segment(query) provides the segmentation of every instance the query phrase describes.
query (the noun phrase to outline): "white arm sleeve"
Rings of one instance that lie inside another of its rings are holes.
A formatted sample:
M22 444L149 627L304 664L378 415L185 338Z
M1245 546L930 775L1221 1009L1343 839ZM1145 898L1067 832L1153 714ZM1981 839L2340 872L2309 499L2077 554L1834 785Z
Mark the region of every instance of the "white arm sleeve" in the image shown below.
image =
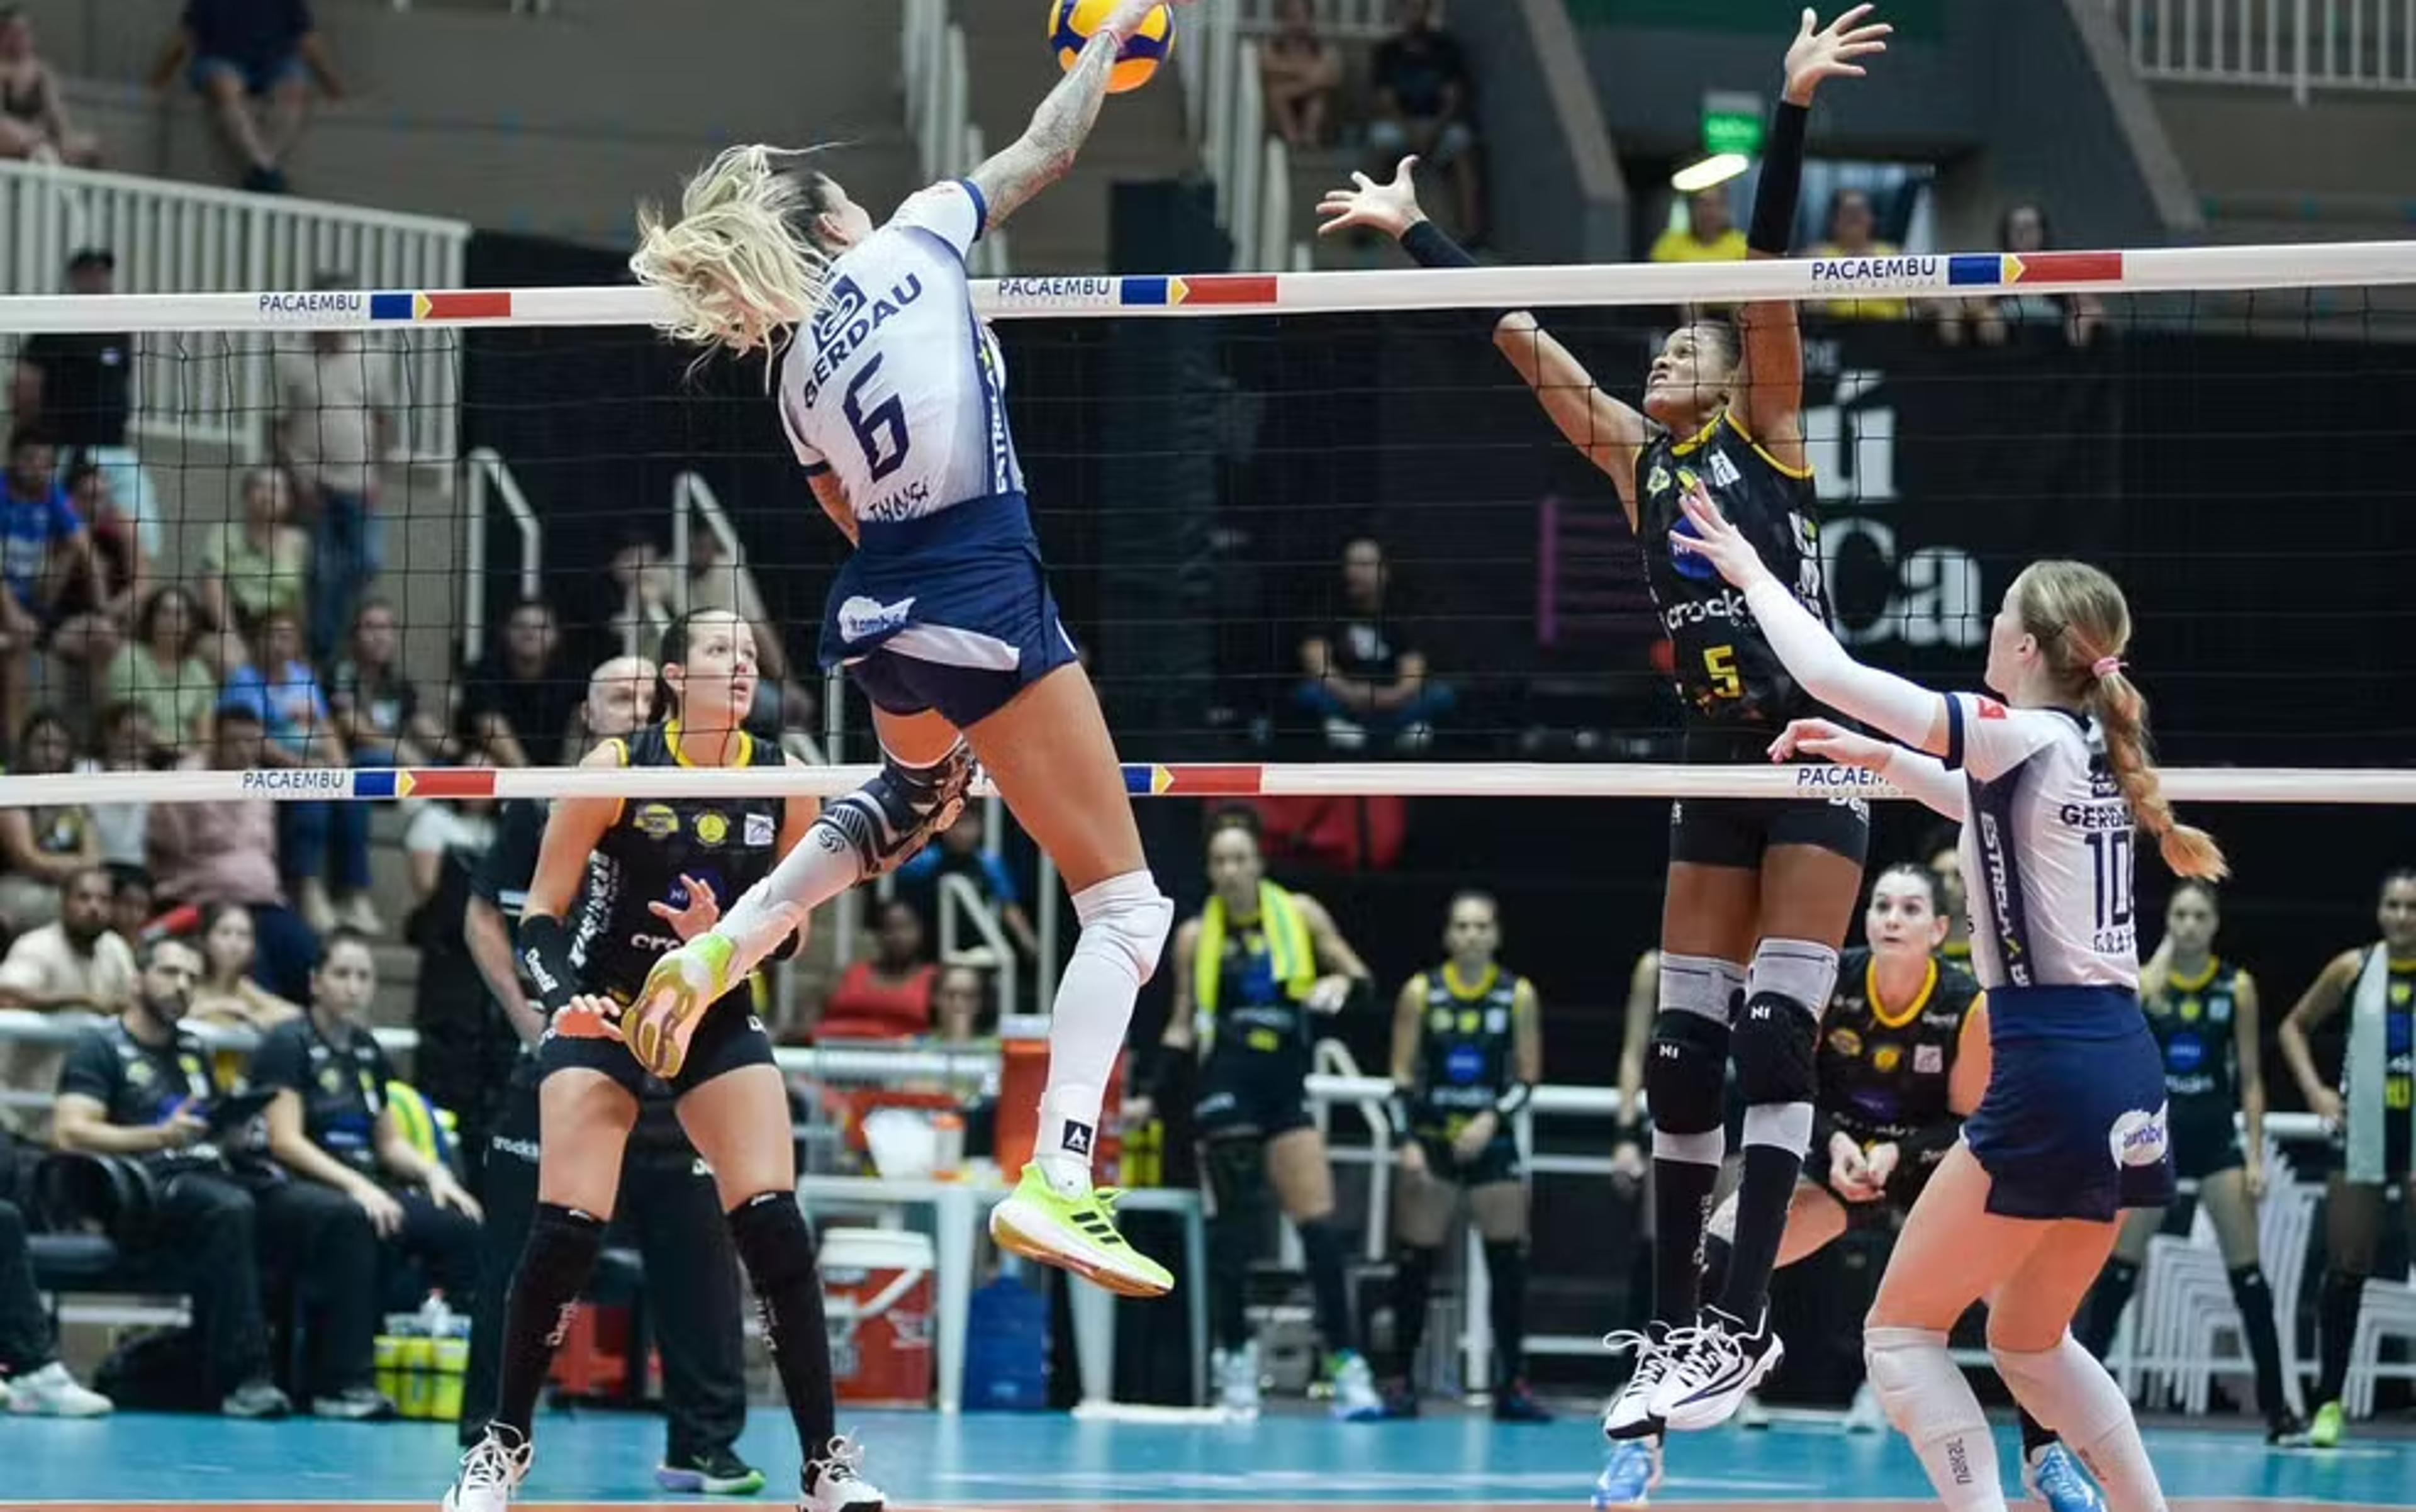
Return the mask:
M1768 643L1804 690L1817 701L1916 748L1925 744L1938 719L1941 696L1895 675L1859 664L1839 645L1833 634L1797 601L1788 587L1767 577L1749 589L1746 600Z
M1881 774L1887 781L1940 815L1960 822L1967 817L1968 782L1934 758L1907 748L1897 748Z

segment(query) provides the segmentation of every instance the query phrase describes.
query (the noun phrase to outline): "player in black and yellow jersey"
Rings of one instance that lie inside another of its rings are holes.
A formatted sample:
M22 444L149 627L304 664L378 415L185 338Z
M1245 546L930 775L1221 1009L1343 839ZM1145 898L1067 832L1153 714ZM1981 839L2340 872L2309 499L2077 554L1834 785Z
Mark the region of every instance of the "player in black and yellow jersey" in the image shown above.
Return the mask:
M2178 1177L2193 1182L2215 1231L2256 1369L2257 1398L2272 1444L2303 1444L2306 1430L2288 1404L2275 1323L2275 1299L2260 1266L2257 1207L2265 1193L2264 1126L2266 1097L2261 1071L2258 993L2247 970L2212 953L2220 915L2213 885L2190 878L2177 882L2167 904L2164 940L2141 974L2141 1004L2165 1061L2168 1126ZM2148 1209L2127 1214L2116 1249L2074 1332L2084 1346L2103 1358L2134 1289L2152 1237L2164 1224L2164 1209Z
M2309 1442L2321 1448L2336 1445L2344 1426L2341 1397L2366 1278L2375 1266L2388 1187L2403 1184L2409 1210L2416 1210L2416 867L2385 876L2377 910L2379 940L2334 957L2294 1006L2279 1029L2279 1046L2309 1105L2335 1133L2344 1159L2327 1192L2328 1255L2319 1312L2321 1364ZM2337 1090L2321 1083L2307 1037L2346 1007L2350 1019Z
M1371 975L1320 902L1265 879L1256 812L1237 807L1211 814L1205 850L1211 894L1200 915L1180 924L1173 937L1173 999L1160 1045L1142 1066L1125 1116L1145 1124L1183 1060L1201 1056L1194 1126L1213 1202L1209 1230L1209 1298L1220 1399L1229 1411L1246 1414L1258 1409L1260 1354L1246 1329L1246 1300L1249 1263L1266 1227L1269 1185L1299 1235L1339 1417L1364 1420L1382 1414L1370 1368L1357 1351L1347 1293L1345 1235L1336 1223L1329 1151L1310 1111L1305 1081L1311 1070L1317 1019L1372 1003Z
M1416 1416L1412 1371L1423 1335L1434 1270L1463 1194L1484 1243L1496 1359L1492 1413L1504 1422L1548 1420L1524 1380L1523 1347L1529 1226L1528 1193L1513 1123L1541 1078L1540 1005L1532 982L1499 966L1499 906L1489 895L1469 890L1451 900L1444 940L1448 957L1440 967L1410 977L1396 1002L1390 1067L1394 1092L1387 1108L1400 1169L1393 1207L1397 1257L1393 1303L1395 1358L1384 1395L1387 1416Z
M1638 1350L1637 1368L1604 1419L1613 1438L1715 1427L1784 1353L1767 1324L1767 1290L1811 1126L1815 1045L1860 885L1868 835L1867 808L1847 789L1834 796L1789 801L1688 800L1673 805L1659 1000L1647 1087L1653 1124L1655 1300L1646 1334L1618 1338ZM1565 438L1609 477L1635 535L1674 657L1689 762L1760 764L1774 735L1816 709L1781 663L1745 601L1707 562L1674 550L1671 538L1694 533L1679 502L1699 486L1809 612L1826 621L1817 506L1802 419L1803 351L1795 306L1776 300L1743 305L1735 322L1696 318L1673 331L1650 367L1640 407L1613 397L1525 310L1502 317L1494 338ZM1858 59L1885 51L1886 24L1864 24L1871 7L1858 5L1822 29L1809 11L1785 57L1785 83L1761 168L1748 245L1752 257L1785 257L1792 240L1810 103L1822 81L1862 74ZM1364 225L1393 234L1427 266L1467 266L1473 261L1424 218L1407 161L1392 182L1331 192L1321 207L1326 233ZM1724 1087L1731 1060L1746 1108L1734 1260L1721 1295L1704 1302L1696 1260L1724 1153Z
M522 968L550 1021L540 1050L538 1207L506 1301L497 1410L444 1502L447 1512L500 1512L530 1467L532 1416L563 1315L591 1277L619 1187L623 1153L638 1117L647 1073L620 1037L621 1017L658 958L716 921L720 899L739 897L802 839L819 809L809 799L633 799L569 797L553 804L517 936ZM712 1171L733 1245L753 1284L802 1446L806 1512L878 1512L883 1498L859 1477L855 1449L838 1437L823 1306L811 1233L797 1204L787 1094L744 984L705 1011L672 1086L681 1125ZM759 678L752 627L728 612L698 611L675 620L663 638L657 706L666 721L596 748L581 766L779 766L789 760L740 728Z

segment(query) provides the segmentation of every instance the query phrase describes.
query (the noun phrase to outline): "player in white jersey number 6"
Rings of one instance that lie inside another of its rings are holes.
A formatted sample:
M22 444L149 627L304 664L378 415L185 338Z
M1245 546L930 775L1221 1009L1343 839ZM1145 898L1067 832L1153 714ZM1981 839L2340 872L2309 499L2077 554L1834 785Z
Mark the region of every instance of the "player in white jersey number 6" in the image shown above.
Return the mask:
M1911 1211L1866 1321L1868 1376L1892 1421L1908 1436L1949 1512L2004 1512L1995 1449L1977 1400L1947 1352L1947 1332L1973 1301L1987 1298L1990 1352L2014 1397L2085 1461L2115 1512L2163 1512L2164 1501L2122 1392L2067 1327L2117 1239L2120 1210L2163 1204L2174 1193L2160 1054L2138 1005L2132 869L2135 824L2154 838L2175 873L2212 878L2225 871L2221 852L2204 832L2177 824L2146 751L2144 701L2122 672L2131 621L2120 589L2104 572L2077 562L2038 561L2016 577L1992 624L1985 680L2003 697L1938 693L1853 661L1698 488L1684 504L1697 539L1678 538L1742 591L1773 647L1811 697L1913 748L1850 733L1823 720L1796 720L1772 747L1775 760L1804 753L1872 770L1963 825L1960 847L1972 916L1973 968L1989 999L1992 1073L1985 1097Z
M1165 1293L1171 1277L1125 1243L1091 1172L1099 1106L1139 990L1156 968L1173 914L1148 869L1110 734L1044 578L1004 408L1001 350L972 307L965 261L974 241L1066 173L1097 117L1122 41L1152 10L1152 0L1123 0L1014 144L967 176L918 191L883 224L797 156L757 145L729 149L686 186L677 219L645 214L632 271L670 299L674 339L777 361L779 418L823 510L857 548L831 592L821 642L823 666L845 665L872 703L885 766L880 778L826 808L808 839L712 930L661 960L625 1024L629 1047L657 1076L674 1075L702 1013L829 898L907 859L959 810L977 758L1021 824L1065 876L1082 931L1058 990L1034 1158L990 1222L1001 1245L1133 1295Z

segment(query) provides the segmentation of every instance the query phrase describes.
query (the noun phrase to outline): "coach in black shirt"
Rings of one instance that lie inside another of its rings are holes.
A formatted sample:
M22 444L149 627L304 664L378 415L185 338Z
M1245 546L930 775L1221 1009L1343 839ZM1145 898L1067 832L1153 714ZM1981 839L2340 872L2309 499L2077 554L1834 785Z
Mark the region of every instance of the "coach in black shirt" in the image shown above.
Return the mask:
M203 968L199 950L181 939L151 943L143 954L136 1003L111 1024L87 1032L71 1049L61 1071L53 1136L61 1149L138 1161L155 1194L146 1216L122 1215L117 1241L139 1255L165 1258L190 1292L202 1350L204 1391L220 1399L220 1411L233 1417L280 1417L291 1410L287 1397L271 1382L256 1245L257 1217L253 1196L212 1139L208 1112L218 1096L204 1048L180 1026Z
M156 559L162 547L157 493L129 440L137 350L128 332L44 332L27 339L20 350L11 387L13 416L19 424L35 424L56 440L62 478L88 462L101 473L121 515L134 522L143 556ZM113 294L115 255L104 248L85 248L73 254L66 271L68 292L84 296Z

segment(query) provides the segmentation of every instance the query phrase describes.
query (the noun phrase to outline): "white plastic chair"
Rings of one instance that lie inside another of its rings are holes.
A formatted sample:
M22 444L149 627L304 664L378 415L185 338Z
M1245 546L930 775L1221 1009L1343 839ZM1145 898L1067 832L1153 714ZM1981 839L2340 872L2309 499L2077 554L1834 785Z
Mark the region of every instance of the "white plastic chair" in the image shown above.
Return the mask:
M2182 1396L2186 1411L2194 1414L2205 1412L2214 1374L2253 1370L2244 1330L2218 1250L2192 1250L2184 1258L2167 1262L2189 1267L2188 1283L2176 1288L2162 1344L2165 1380ZM2270 1185L2259 1211L2259 1259L2276 1304L2275 1324L2284 1371L2286 1399L2294 1411L2301 1411L2293 1313L2323 1190L2290 1179L2288 1169L2269 1157ZM2217 1348L2227 1334L2232 1341L2228 1352Z
M2377 1381L2381 1378L2416 1379L2416 1362L2387 1365L2380 1363L2380 1346L2385 1338L2399 1338L2416 1345L2416 1270L2405 1281L2369 1279L2364 1286L2357 1328L2352 1340L2343 1404L2349 1416L2360 1419L2371 1414Z

